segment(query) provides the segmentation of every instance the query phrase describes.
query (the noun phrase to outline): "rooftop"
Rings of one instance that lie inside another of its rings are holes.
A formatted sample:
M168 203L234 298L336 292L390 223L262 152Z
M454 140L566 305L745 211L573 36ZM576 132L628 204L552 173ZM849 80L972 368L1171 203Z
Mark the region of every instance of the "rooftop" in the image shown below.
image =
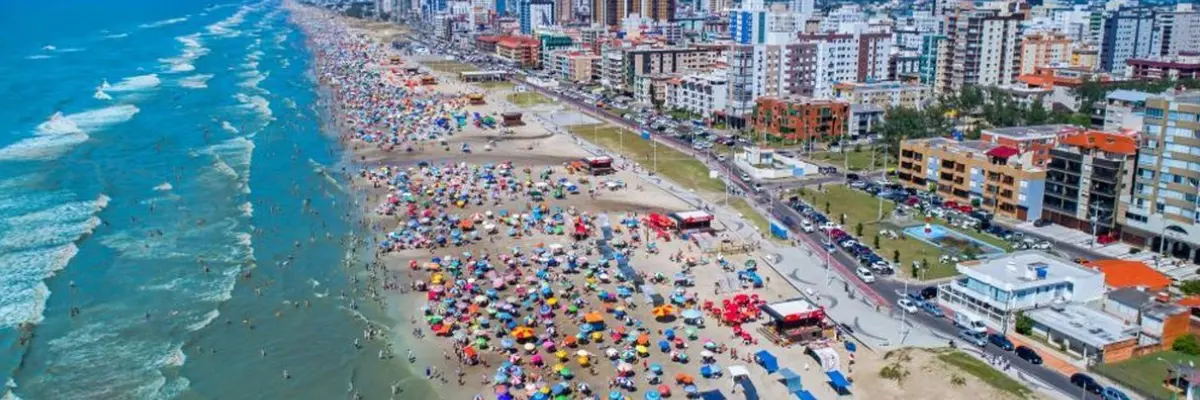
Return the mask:
M1063 282L1071 282L1100 275L1100 272L1051 256L1039 251L1022 251L988 259L963 262L958 264L957 271L996 287L1009 291L1020 289L1045 286Z
M1101 348L1110 344L1128 340L1135 340L1137 336L1137 328L1125 325L1124 321L1115 317L1082 305L1072 304L1059 308L1050 307L1027 311L1025 315L1039 323L1068 336L1073 340L1080 341L1094 348Z
M991 135L1018 141L1046 139L1055 139L1063 130L1073 130L1078 129L1071 125L1061 124L1053 124L1049 125L1023 126L1016 127L998 128L991 128L983 131L983 135Z
M1172 282L1170 278L1139 261L1121 260L1101 260L1088 263L1088 266L1093 268L1105 275L1105 284L1112 288L1133 288L1142 287L1151 291L1161 291L1168 287Z
M1133 288L1122 288L1107 293L1107 296L1110 301L1133 308L1138 309L1152 300L1153 296L1146 292Z
M1119 89L1109 93L1110 94L1105 98L1109 100L1117 100L1129 102L1143 102L1153 94L1145 92L1123 89Z
M801 298L766 305L765 308L775 312L777 315L784 316L799 314L805 314L810 313L819 309L820 308L808 300Z

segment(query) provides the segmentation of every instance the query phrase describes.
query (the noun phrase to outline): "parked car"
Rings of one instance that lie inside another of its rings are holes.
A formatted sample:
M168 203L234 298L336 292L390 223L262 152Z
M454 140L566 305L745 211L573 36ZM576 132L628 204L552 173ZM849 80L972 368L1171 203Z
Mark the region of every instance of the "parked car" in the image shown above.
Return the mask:
M1041 356L1037 352L1030 348L1026 346L1018 346L1015 350L1015 354L1022 359L1027 361L1033 364L1042 364L1043 360Z
M1006 336L997 333L993 333L988 335L988 342L1003 350L1007 351L1011 351L1015 348L1013 344Z
M1044 219L1039 219L1034 221L1033 225L1036 227L1043 227L1048 226L1052 224L1050 220Z
M928 300L936 298L938 293L938 290L936 286L929 286L921 289L920 294L924 299Z
M1132 399L1122 391L1111 386L1105 387L1101 395L1106 400L1130 400Z
M959 331L958 337L968 343L973 344L979 347L983 347L987 344L984 334L965 329Z
M1096 381L1095 379L1083 373L1076 373L1071 375L1069 381L1076 386L1082 388L1087 391L1096 394L1102 394L1103 389Z
M815 229L813 225L810 221L803 221L801 224L801 229L806 233L811 233L815 231Z
M863 282L868 283L875 283L876 279L873 273L868 269L864 267L860 267L856 269L856 274Z

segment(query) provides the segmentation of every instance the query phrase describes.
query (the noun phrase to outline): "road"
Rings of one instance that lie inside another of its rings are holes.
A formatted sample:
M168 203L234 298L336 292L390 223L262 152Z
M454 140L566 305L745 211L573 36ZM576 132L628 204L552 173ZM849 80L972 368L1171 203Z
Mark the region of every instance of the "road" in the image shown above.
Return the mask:
M893 279L881 279L873 285L866 285L851 272L858 264L853 258L839 249L829 254L833 265L846 281L853 282L863 295L871 297L878 306L889 307L903 296L904 283ZM1099 399L1096 395L1084 395L1080 389L1069 382L1068 377L1047 368L1031 364L1019 358L1012 352L1005 351L988 344L985 348L975 348L970 350L994 357L999 356L1005 359L1025 377L1030 377L1064 394L1078 393L1074 398ZM691 154L717 170L738 189L745 193L753 193L753 181L742 180L730 160L719 161L709 152L701 153L692 149L689 143L678 138L654 134L652 139L686 154ZM637 132L641 132L641 126L606 109L596 107L592 104L563 96L549 90L522 82L516 78L512 78L515 83L524 85L541 94L570 105L614 124ZM912 324L919 324L948 340L957 339L958 329L947 318L936 318L923 312L908 315ZM780 221L800 221L801 215L767 192L750 197L768 209L772 217ZM844 176L833 175L810 180L783 183L784 189L801 186L844 181ZM818 245L823 239L818 231L807 235L791 226L793 237L803 236L816 251L824 251L823 246ZM1061 251L1072 257L1076 254L1087 256L1089 252L1064 247ZM912 286L911 290L921 289Z

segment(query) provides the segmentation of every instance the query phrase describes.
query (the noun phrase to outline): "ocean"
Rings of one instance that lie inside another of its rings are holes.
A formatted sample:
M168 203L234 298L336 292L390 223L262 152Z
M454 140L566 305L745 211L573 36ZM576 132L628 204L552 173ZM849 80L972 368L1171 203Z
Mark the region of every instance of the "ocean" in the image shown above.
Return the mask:
M42 0L0 2L0 23L8 34L0 36L0 87L5 95L0 112L0 357L0 398L45 399L273 398L338 399L360 392L367 398L389 398L391 385L399 381L407 396L428 390L422 379L413 378L401 361L379 359L380 344L363 339L366 319L390 325L375 303L356 298L351 277L362 275L362 260L351 251L353 239L367 234L358 229L354 195L339 178L343 156L334 136L323 130L325 109L311 72L312 61L303 35L276 1L226 4L187 0Z

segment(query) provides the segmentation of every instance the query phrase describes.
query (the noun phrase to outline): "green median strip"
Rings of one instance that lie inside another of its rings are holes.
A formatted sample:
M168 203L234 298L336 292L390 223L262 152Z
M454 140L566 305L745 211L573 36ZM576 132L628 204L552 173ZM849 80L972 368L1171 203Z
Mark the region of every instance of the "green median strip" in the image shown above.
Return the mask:
M639 135L625 129L604 124L575 125L568 128L571 133L613 152L621 154L638 163L644 168L654 170L654 159L657 158L658 174L687 188L700 192L719 195L725 191L725 184L719 179L709 178L709 168L689 154L684 153L665 145L654 145L652 141L643 138Z

